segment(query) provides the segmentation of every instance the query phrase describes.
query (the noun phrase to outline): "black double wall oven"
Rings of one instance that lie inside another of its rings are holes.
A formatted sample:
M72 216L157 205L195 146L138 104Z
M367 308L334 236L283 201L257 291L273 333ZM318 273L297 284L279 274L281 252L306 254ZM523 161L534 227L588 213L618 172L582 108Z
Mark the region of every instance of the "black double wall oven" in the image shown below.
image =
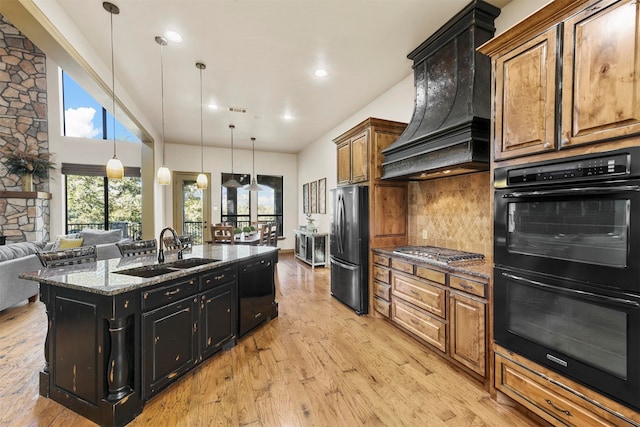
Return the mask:
M635 409L640 409L640 146L626 149L503 168L495 169L494 318L494 337L498 344Z

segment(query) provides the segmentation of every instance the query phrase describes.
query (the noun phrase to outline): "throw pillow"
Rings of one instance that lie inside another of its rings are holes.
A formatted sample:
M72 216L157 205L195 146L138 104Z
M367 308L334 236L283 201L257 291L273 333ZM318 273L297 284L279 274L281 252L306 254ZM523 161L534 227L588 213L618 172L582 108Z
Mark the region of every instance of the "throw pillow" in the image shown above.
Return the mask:
M60 238L59 242L58 249L62 250L63 249L68 249L75 248L83 246L83 238Z
M83 245L88 246L104 244L109 243L115 243L121 240L122 236L122 232L120 229L110 230L103 230L83 229L80 234L84 239Z

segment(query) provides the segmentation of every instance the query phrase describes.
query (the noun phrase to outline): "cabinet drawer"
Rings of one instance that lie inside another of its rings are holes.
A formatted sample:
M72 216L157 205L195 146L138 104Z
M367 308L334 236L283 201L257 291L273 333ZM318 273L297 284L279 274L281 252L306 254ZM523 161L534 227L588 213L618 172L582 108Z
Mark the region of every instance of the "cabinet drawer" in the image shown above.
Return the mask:
M431 283L408 276L394 273L392 277L392 295L398 296L411 303L440 317L445 318L446 296L446 290L431 284Z
M449 284L451 288L457 289L486 299L486 284L484 283L478 282L464 278L454 275L450 275L450 280Z
M377 297L374 297L373 302L373 304L374 310L381 314L387 318L389 318L390 314L390 303L381 299Z
M562 390L557 386L496 353L495 384L496 388L551 423L556 424L560 423L572 426L606 426L623 425L621 420L617 419L615 424L604 419L588 409L589 403L585 401L580 405L562 396ZM594 410L598 409L593 405Z
M442 284L446 284L446 274L442 272L423 267L417 265L416 270L416 276L438 283Z
M444 353L446 350L446 324L441 320L420 309L415 307L399 298L394 298L391 303L391 317L392 321L408 330L423 340L432 345Z
M194 294L199 290L197 285L198 281L196 276L193 276L184 280L180 280L164 286L143 292L142 297L142 310L145 311L150 310L187 297L190 295Z
M398 260L399 259L391 259L391 266L393 269L401 271L406 273L413 274L414 272L414 265L410 263Z
M230 267L217 269L208 273L204 274L201 278L201 286L202 290L206 290L236 279L236 270L235 266Z
M388 257L382 256L377 254L373 254L373 263L376 264L386 266L388 267L390 264L390 258Z
M378 281L385 283L390 283L390 272L388 269L374 265L373 268L373 278Z
M390 285L375 281L374 280L373 287L374 295L387 301L391 300L390 299L390 289L391 289Z

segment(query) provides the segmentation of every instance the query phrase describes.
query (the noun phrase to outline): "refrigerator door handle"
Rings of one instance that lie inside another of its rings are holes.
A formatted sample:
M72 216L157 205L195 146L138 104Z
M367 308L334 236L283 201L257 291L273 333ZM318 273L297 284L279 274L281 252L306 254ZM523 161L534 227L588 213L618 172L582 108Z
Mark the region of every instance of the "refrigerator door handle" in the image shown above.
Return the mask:
M332 256L331 258L331 262L343 268L348 270L353 271L357 270L360 267L358 266L357 266L346 264L337 260L336 258Z
M340 211L339 220L339 235L340 253L344 253L345 227L345 206L344 197L340 195L339 202L339 213Z

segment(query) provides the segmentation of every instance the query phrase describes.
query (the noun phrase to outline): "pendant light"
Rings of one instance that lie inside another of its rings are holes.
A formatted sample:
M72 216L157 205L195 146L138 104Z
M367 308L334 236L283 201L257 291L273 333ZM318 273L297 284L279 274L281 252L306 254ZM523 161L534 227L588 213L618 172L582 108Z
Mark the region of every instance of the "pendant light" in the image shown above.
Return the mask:
M255 177L255 143L256 137L251 137L252 145L253 167L251 184L244 187L244 189L248 190L249 191L263 191L263 189L259 184L258 186L257 181Z
M238 181L234 179L233 174L233 129L236 127L232 124L229 124L229 128L231 132L231 173L232 177L224 183L222 185L227 188L238 188L243 186L238 182Z
M105 1L102 6L109 14L111 26L111 94L113 117L113 158L107 162L107 178L116 179L121 179L124 175L124 166L122 166L122 162L116 157L116 71L113 65L113 15L116 15L120 13L120 9L115 4Z
M169 185L171 181L171 172L165 165L165 149L164 118L164 88L163 55L163 46L167 46L168 42L164 37L156 36L155 38L155 42L160 45L161 73L161 134L162 156L162 165L157 172L157 183L160 185Z
M120 12L118 7L112 3L108 2L103 2L103 8L110 13L111 52L111 61L112 83L112 101L113 123L113 158L109 160L106 166L106 174L109 179L122 179L124 175L124 168L122 163L116 156L115 119L116 115L115 106L115 77L114 58L113 35L113 15Z
M196 183L198 189L206 189L208 186L208 180L206 176L203 171L203 111L202 78L202 70L206 69L206 65L201 62L196 62L196 66L199 70L200 78L200 116L201 150L201 171L197 178Z

